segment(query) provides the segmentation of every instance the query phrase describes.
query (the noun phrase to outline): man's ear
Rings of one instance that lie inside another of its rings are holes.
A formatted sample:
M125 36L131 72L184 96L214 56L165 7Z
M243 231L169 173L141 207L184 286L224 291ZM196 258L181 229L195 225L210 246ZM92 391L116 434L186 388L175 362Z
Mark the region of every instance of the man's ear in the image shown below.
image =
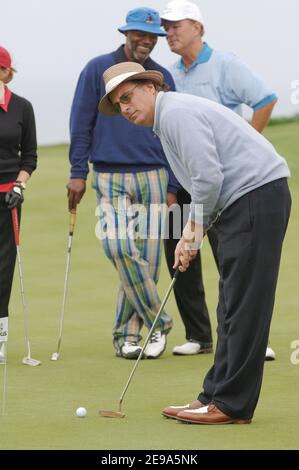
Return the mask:
M148 91L154 91L156 90L155 87L154 83L152 81L148 81L145 83L146 87L150 90Z
M198 32L202 38L204 36L205 32L204 26L200 23L199 22L195 22L195 26L198 31Z

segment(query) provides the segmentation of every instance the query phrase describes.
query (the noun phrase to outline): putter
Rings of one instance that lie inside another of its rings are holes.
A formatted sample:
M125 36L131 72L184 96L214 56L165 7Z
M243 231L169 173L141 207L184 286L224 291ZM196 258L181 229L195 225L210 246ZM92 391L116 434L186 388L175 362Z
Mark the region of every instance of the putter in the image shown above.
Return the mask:
M177 268L175 272L171 283L164 298L150 330L134 366L128 380L120 397L119 403L119 407L118 411L106 410L100 410L99 415L103 417L120 418L124 418L125 414L122 411L122 406L123 400L135 372L143 355L145 349L148 343L156 325L160 317L167 302L171 292L179 274L179 268Z
M60 326L58 342L57 347L57 351L52 354L51 359L53 361L57 361L60 356L60 350L62 339L64 323L64 319L66 300L68 287L68 283L70 264L72 245L74 231L76 220L76 210L72 209L70 212L69 229L68 246L67 255L66 268L64 285L64 289L62 305L60 319Z
M3 378L2 399L2 416L6 415L5 414L6 402L7 379L7 355L8 333L8 317L3 317L5 318L0 318L0 329L1 337L0 346L0 371L3 367Z
M26 299L25 294L23 276L20 251L19 230L18 214L15 206L12 210L12 218L14 233L15 242L17 253L18 267L20 282L21 290L21 294L23 313L24 319L25 337L25 341L27 348L27 356L22 359L22 364L32 366L37 366L41 364L41 361L31 358L31 350L29 338L29 328L28 311Z

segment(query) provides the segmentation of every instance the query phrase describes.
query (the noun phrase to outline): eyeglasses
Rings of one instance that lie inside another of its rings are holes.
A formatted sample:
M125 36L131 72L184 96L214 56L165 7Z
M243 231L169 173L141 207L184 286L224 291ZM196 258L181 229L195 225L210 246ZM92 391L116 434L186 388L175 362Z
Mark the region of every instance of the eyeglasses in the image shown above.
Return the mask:
M129 104L131 101L134 89L140 85L138 84L136 84L136 85L126 92L119 98L119 102L115 103L112 103L113 111L116 113L121 113L121 109L120 104Z

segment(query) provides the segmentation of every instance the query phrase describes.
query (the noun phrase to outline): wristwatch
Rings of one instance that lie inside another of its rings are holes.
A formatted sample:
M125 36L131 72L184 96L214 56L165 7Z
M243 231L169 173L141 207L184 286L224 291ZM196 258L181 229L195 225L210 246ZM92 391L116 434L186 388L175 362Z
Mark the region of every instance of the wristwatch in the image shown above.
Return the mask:
M17 184L15 185L21 187L22 190L25 190L26 188L26 183L22 181L17 180L15 183Z

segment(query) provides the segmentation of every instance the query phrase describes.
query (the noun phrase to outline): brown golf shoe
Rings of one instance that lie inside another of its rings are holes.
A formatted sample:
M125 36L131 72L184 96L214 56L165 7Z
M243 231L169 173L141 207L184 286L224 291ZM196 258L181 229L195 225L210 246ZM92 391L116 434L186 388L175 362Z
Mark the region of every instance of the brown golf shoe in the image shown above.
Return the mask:
M226 415L213 404L196 409L186 409L181 411L177 414L176 419L183 422L195 424L222 425L220 424L249 424L251 421L251 419L248 420L232 418Z
M199 401L198 399L190 404L185 405L181 406L171 406L167 407L162 410L162 415L168 418L175 419L179 413L185 410L190 410L197 409L204 406L206 406Z

